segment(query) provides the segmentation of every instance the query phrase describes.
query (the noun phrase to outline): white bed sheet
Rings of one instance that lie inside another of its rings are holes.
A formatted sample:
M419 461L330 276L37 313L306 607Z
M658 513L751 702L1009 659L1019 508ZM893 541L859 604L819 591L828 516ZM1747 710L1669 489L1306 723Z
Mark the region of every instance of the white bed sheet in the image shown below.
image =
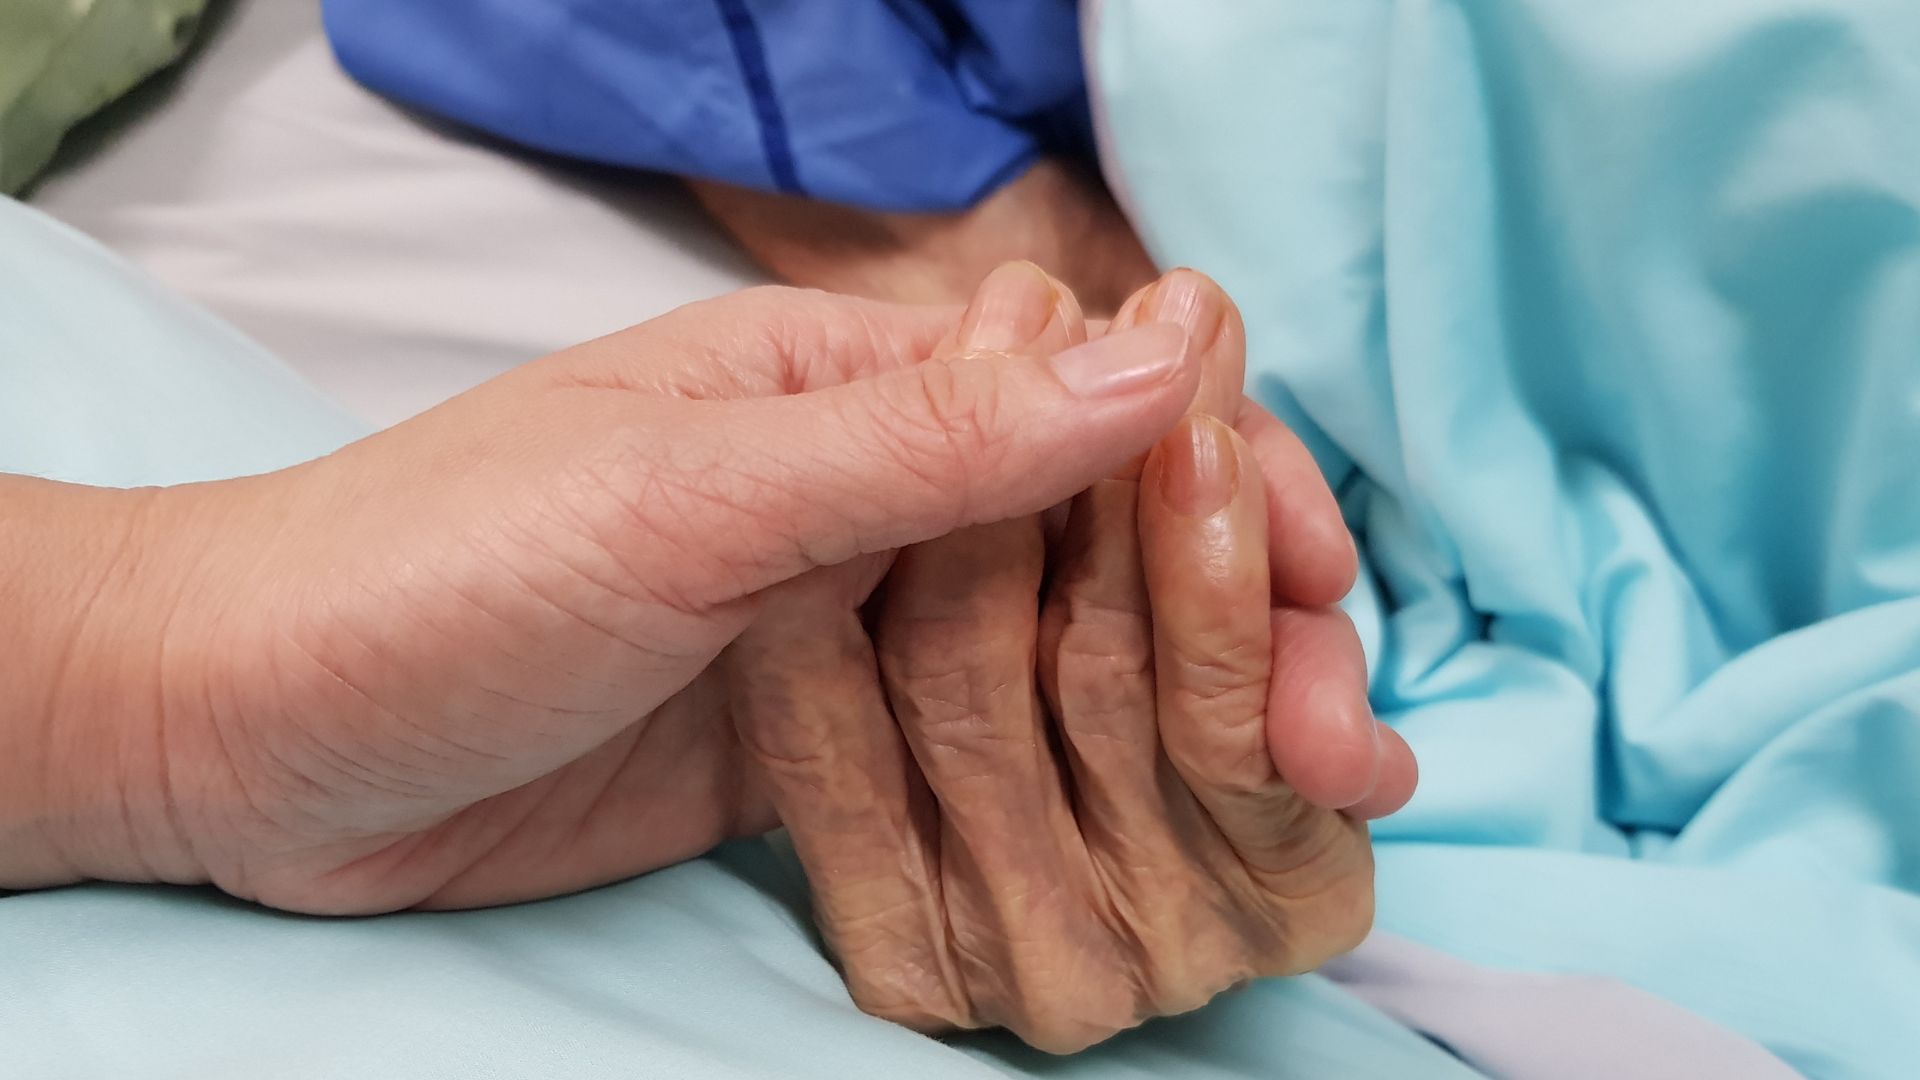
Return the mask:
M528 359L654 316L680 304L763 279L671 180L538 159L399 109L354 84L335 64L322 32L318 0L227 0L214 4L201 46L187 65L152 82L75 133L50 174L27 196L34 205L84 231L257 339L347 408L379 426L394 423Z

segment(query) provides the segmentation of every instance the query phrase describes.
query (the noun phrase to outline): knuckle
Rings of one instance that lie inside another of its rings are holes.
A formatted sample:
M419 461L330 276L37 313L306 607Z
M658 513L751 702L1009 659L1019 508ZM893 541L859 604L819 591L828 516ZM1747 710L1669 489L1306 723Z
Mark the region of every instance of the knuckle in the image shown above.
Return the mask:
M1273 772L1265 731L1269 678L1267 649L1243 643L1208 653L1177 645L1161 662L1162 738L1171 753L1188 772L1231 792L1257 793L1271 781Z
M862 629L850 614L838 614L829 621L810 620L810 633L770 636L755 628L729 654L729 705L741 748L768 774L779 781L823 783L830 774L838 782L859 774L843 764L842 755L853 752L850 743L836 736L849 725L849 718L870 715L870 704L860 692L870 678Z
M893 962L876 963L856 956L842 956L850 996L860 1011L924 1034L936 1034L973 1025L937 972L922 964Z
M1050 1004L1036 1007L1008 1028L1031 1046L1048 1054L1065 1055L1077 1053L1103 1042L1141 1022L1142 1017L1133 1012L1107 1007L1075 1009Z
M1374 872L1371 849L1355 825L1335 838L1335 830L1313 830L1322 838L1299 846L1289 858L1291 867L1280 872L1256 871L1281 923L1283 946L1261 974L1291 974L1313 969L1329 959L1354 949L1371 931L1375 916ZM1296 861L1302 852L1313 852L1303 861Z
M952 648L937 656L929 650L912 649L902 654L891 653L882 661L884 675L894 699L910 702L923 714L920 719L933 723L980 718L1004 703L1007 695L1014 688L1011 681L981 654L989 650L980 642L955 642Z
M1091 959L1083 951L1056 958L1068 963L1047 971L1027 971L1021 981L1021 993L1014 1016L1005 1025L1035 1049L1054 1054L1073 1054L1105 1041L1145 1020L1152 1013L1145 1005L1136 979L1120 967Z
M1261 832L1272 839L1257 850L1256 868L1268 878L1272 891L1287 899L1322 898L1350 887L1357 880L1370 884L1372 873L1371 851L1364 827L1335 811L1313 806L1283 787L1284 796L1274 801Z
M1079 731L1104 719L1139 719L1139 731L1152 746L1151 674L1131 665L1111 662L1105 664L1069 669L1064 666L1057 682L1063 715L1057 719L1064 725ZM1130 734L1137 729L1129 723L1124 730Z
M1063 724L1116 715L1150 706L1154 685L1152 631L1145 614L1088 597L1069 595L1055 598L1046 615L1052 636L1043 649L1053 688L1065 715L1059 718Z
M904 708L922 728L966 732L991 729L990 718L1019 703L1028 688L1006 658L1025 656L1025 648L1009 653L1005 640L974 620L923 617L889 626L877 643L879 665L890 699Z
M1062 1056L1077 1054L1111 1037L1119 1030L1104 1031L1073 1023L1041 1022L1011 1029L1027 1044L1045 1053Z
M1171 669L1172 687L1191 705L1213 709L1242 706L1250 701L1257 701L1256 711L1262 711L1271 673L1271 652L1266 642L1249 640L1244 635L1223 633L1174 643L1165 662Z
M1078 658L1106 660L1110 658L1145 671L1153 658L1152 631L1147 612L1111 604L1085 596L1069 596L1060 603L1062 629L1060 643L1061 653Z
M1134 942L1139 983L1155 1015L1174 1016L1200 1008L1222 992L1257 975L1256 959L1273 936L1263 908L1249 905L1204 865L1206 861L1196 858L1178 870L1166 869L1153 876L1150 896L1134 899L1119 916L1128 926L1127 936Z
M793 717L802 721L775 735L756 727L740 726L738 732L742 747L765 774L782 787L803 786L816 787L824 784L825 778L836 773L832 743L825 725L816 720L808 724L802 717Z
M1325 954L1314 959L1314 965L1328 958L1350 951L1366 938L1372 929L1377 909L1371 858L1369 849L1363 862L1337 876L1329 887L1319 893L1316 914L1317 924L1325 928L1323 939Z

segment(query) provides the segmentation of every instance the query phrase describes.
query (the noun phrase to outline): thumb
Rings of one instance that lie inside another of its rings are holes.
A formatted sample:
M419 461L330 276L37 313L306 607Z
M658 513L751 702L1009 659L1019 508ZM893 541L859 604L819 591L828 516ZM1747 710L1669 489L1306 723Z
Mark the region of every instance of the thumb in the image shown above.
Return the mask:
M1179 420L1194 396L1200 374L1180 327L1151 323L1042 357L975 352L932 361L870 379L793 396L686 404L691 414L671 456L683 490L693 489L713 514L676 515L673 527L699 529L700 535L673 538L707 554L728 594L702 598L714 604L755 592L810 570L941 536L960 528L1031 514L1069 498L1143 453Z

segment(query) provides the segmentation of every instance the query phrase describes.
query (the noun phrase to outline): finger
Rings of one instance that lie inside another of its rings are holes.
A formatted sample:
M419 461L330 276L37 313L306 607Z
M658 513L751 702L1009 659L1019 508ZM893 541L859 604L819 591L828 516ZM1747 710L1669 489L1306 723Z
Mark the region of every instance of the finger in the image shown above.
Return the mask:
M1115 334L1143 326L1164 324L1180 326L1187 335L1190 351L1200 369L1199 382L1188 410L1231 420L1239 407L1245 368L1245 334L1238 310L1215 282L1194 270L1182 268L1170 272L1130 296L1104 330ZM1144 450L1117 474L1120 478L1137 479L1146 456Z
M880 693L877 665L864 629L850 610L813 594L822 580L816 574L774 591L755 623L727 653L734 717L741 745L764 783L796 849L811 886L815 920L843 971L850 993L863 1010L924 1032L969 1025L972 1014L962 977L953 967L939 877L937 811Z
M944 889L939 866L939 813L880 691L880 675L863 629L839 613L822 628L817 611L847 612L846 596L806 596L833 587L839 573L807 575L772 591L760 620L734 647L735 685L744 688L737 709L744 744L770 779L770 790L814 887L816 919L844 969L850 990L863 1009L921 1030L974 1025L974 1009L948 943ZM1055 351L1085 337L1075 306L1035 267L1007 266L988 277L961 319L959 335L946 349ZM978 530L969 551L991 564L1017 567L1025 554L1019 541ZM1025 656L1017 639L1007 640L1012 656ZM914 584L897 582L896 593L911 596ZM1018 605L1009 613L1017 625L1023 612Z
M1286 781L1315 805L1339 809L1352 807L1370 795L1378 782L1382 758L1378 726L1368 706L1365 656L1350 620L1336 607L1275 609L1272 614L1274 648L1273 679L1268 706L1267 734L1275 764Z
M1191 268L1176 268L1132 295L1110 321L1107 332L1118 332L1138 326L1163 323L1180 326L1187 334L1191 347L1202 370L1190 410L1231 420L1238 409L1245 376L1245 330L1238 308L1214 280Z
M1242 394L1246 370L1246 336L1244 322L1236 305L1219 285L1200 272L1184 268L1173 270L1129 299L1111 322L1112 331L1161 322L1182 326L1201 370L1200 384L1189 410L1226 419L1248 442L1267 485L1272 580L1275 596L1295 603L1316 604L1336 602L1352 585L1356 561L1353 545L1334 498L1311 455L1287 427ZM1137 459L1129 475L1137 475Z
M1063 285L1029 261L1002 264L984 280L951 333L937 347L937 355L985 354L989 356L1011 352L1045 353L1067 348L1087 340L1087 325L1074 296ZM1066 524L1066 503L1058 503L1043 512L1043 530L1050 548Z
M1165 883L1160 873L1187 862L1192 854L1177 836L1197 810L1162 751L1154 675L1154 630L1136 525L1139 485L1127 480L1099 482L1073 502L1042 617L1038 672L1071 777L1079 827L1091 853L1115 871L1108 876L1131 910L1152 920L1154 892Z
M1077 886L1086 879L1074 863L1084 856L1034 684L1034 656L1044 555L1040 518L1030 516L962 530L915 545L897 557L877 623L876 642L890 702L941 811L943 879L960 963L979 1017L1051 1043L1094 1028L1092 1002L1065 1002L1055 990L1062 966L1051 958L1081 956L1096 945ZM1010 264L989 277L964 318L953 347L964 352L1056 348L1085 334L1077 307L1057 284L1029 264Z
M1283 601L1304 605L1332 604L1344 597L1353 585L1357 570L1357 552L1336 500L1311 453L1291 430L1258 404L1243 398L1234 417L1234 427L1246 442L1265 479L1273 595Z
M1161 735L1170 760L1248 868L1294 888L1294 874L1352 842L1351 823L1310 803L1284 781L1269 747L1270 688L1274 677L1273 625L1264 601L1268 591L1264 489L1246 448L1226 424L1197 416L1186 421L1155 448L1142 479L1140 523L1143 557L1154 618L1155 666Z
M1379 748L1379 763L1377 777L1371 792L1353 805L1346 808L1345 813L1358 820L1372 820L1390 815L1401 809L1409 802L1417 787L1418 775L1417 761L1411 748L1399 733L1382 723L1377 732Z
M1164 802L1154 782L1162 758L1155 708L1151 618L1136 529L1138 485L1125 479L1100 481L1072 502L1054 563L1056 568L1042 616L1038 669L1043 692L1062 737L1083 828L1102 833L1087 838L1097 849L1106 839L1124 848L1155 840L1164 830Z
M1136 526L1139 484L1108 479L1074 500L1042 620L1040 677L1069 768L1078 826L1098 875L1103 903L1127 929L1121 939L1141 988L1157 1013L1180 1013L1199 1007L1228 985L1257 972L1257 958L1270 951L1248 941L1245 925L1222 915L1234 908L1222 883L1232 878L1234 855L1161 749L1154 672L1154 633Z
M1089 977L1088 972L1121 971L1111 936L1092 913L1087 894L1087 859L1033 684L1042 552L1039 522L1032 517L968 530L902 551L890 576L874 634L888 700L940 809L941 874L958 965L978 1020L1008 1027L1033 1044L1055 1049L1084 1045L1136 1020L1131 989L1119 978Z
M952 356L973 353L1046 353L1087 341L1089 326L1072 291L1032 262L1016 261L1000 265L985 278L950 331L940 339L929 356Z
M1195 415L1184 421L1155 447L1142 478L1138 531L1154 620L1154 651L1160 731L1170 758L1204 802L1210 788L1258 789L1274 777L1263 727L1272 653L1268 606L1264 497L1257 475L1243 466L1237 438L1220 420Z
M635 511L655 541L690 554L676 597L683 603L709 609L820 566L946 534L958 528L1036 513L1110 474L1172 424L1191 396L1195 376L1179 329L1156 325L1106 337L1044 357L968 354L844 386L791 397L718 403L682 403L637 419L633 433L610 450L609 483L637 500Z
M981 285L952 332L936 348L936 355L948 356L971 353L1046 352L1074 346L1088 340L1088 325L1074 295L1061 283L1034 264L1025 261L1002 264ZM1066 502L1047 507L1042 513L1043 531L1050 549L1066 526Z
M950 304L898 304L781 286L763 286L685 305L645 323L608 334L526 366L528 376L560 375L570 383L616 387L644 393L708 400L789 395L859 381L918 364L934 354L935 344L951 333L961 308Z

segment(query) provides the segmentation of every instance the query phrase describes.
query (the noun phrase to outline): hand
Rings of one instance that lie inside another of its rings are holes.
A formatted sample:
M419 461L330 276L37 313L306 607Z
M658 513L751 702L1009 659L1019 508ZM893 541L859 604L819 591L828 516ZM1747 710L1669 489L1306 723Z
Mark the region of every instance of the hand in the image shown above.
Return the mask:
M826 565L876 581L894 547L1055 505L1146 449L1191 401L1199 374L1176 327L1151 327L1050 356L950 356L923 363L955 314L768 289L699 305L525 367L400 426L301 467L259 477L108 498L138 503L83 621L60 660L40 665L49 687L0 697L0 740L47 723L48 739L12 756L26 774L56 778L35 814L50 838L46 858L0 865L0 886L90 878L212 882L238 895L305 912L355 912L507 902L591 886L694 855L725 837L773 824L763 795L744 788L718 653L756 617L764 590Z
M1010 259L1030 260L1060 277L1089 311L1109 316L1128 294L1150 282L1157 274L1141 243L1099 179L1057 159L1042 159L969 209L953 213L894 213L864 210L795 196L697 180L688 182L699 201L755 259L782 281L878 299L921 303L963 301L990 270Z
M1141 482L1108 479L1076 498L1051 560L1038 517L978 526L903 551L866 625L853 611L822 620L832 586L818 575L783 586L731 651L743 742L764 773L813 885L817 919L863 1009L925 1031L1004 1025L1043 1049L1073 1051L1151 1016L1186 1011L1245 978L1305 970L1358 942L1371 918L1371 861L1359 817L1395 809L1412 789L1412 758L1398 738L1370 718L1358 641L1338 610L1286 602L1269 612L1269 589L1325 604L1349 584L1353 565L1333 504L1298 444L1266 456L1277 475L1263 478L1252 447L1221 422L1196 415L1159 444ZM1162 317L1183 323L1201 357L1200 409L1237 413L1244 343L1231 303L1205 278L1182 271L1131 301L1116 325ZM963 345L1015 351L1059 349L1085 336L1077 311L1033 271L1000 270L964 319ZM1285 432L1254 426L1270 445Z

